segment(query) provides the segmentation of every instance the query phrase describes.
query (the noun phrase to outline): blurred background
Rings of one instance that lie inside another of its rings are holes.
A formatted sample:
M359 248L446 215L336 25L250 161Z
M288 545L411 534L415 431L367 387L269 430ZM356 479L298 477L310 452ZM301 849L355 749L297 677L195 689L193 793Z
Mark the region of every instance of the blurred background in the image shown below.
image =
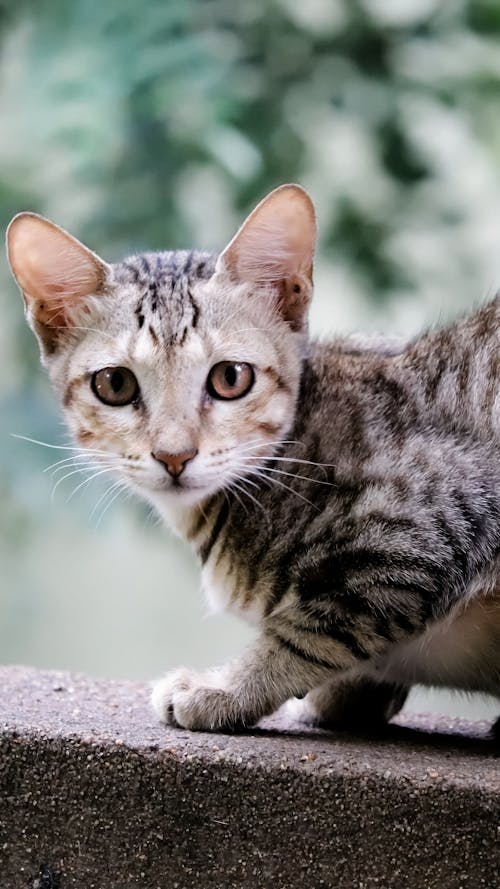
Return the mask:
M281 182L298 181L308 189L317 205L320 233L312 327L317 334L366 329L409 336L428 323L454 316L495 291L500 281L500 8L497 0L253 0L248 4L224 0L41 0L0 0L0 229L21 209L32 209L52 218L110 261L140 248L222 247L257 200ZM151 678L180 663L212 665L239 651L251 632L234 619L206 617L193 558L140 504L107 498L97 479L75 491L83 476L64 479L52 496L55 480L46 468L66 453L11 437L13 432L55 445L68 443L56 404L39 364L36 342L23 321L22 302L1 254L0 270L0 660L120 677ZM486 700L425 693L412 696L412 708L482 716L499 709Z

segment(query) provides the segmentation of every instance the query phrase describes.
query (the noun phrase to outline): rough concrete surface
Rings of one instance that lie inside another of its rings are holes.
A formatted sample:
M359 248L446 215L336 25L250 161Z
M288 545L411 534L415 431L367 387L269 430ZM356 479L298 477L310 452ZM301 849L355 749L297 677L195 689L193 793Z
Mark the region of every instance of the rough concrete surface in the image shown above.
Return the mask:
M277 717L248 733L236 735L197 734L161 727L149 708L147 687L132 683L102 681L33 669L0 667L0 889L193 889L247 889L321 889L475 889L500 887L500 775L498 749L488 735L489 725L413 718L373 738L308 730Z

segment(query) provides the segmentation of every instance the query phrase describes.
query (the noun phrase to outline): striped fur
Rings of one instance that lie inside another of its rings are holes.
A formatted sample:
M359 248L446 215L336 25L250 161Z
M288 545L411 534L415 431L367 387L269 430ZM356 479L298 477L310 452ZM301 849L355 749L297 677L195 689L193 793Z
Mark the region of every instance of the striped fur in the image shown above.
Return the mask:
M38 315L37 292L25 293L30 321L38 335L51 378L61 397L70 429L83 447L100 450L114 459L119 478L152 503L175 531L191 542L200 560L203 588L213 609L231 609L260 628L256 643L238 662L200 676L187 669L174 672L156 685L152 700L161 719L192 729L221 729L253 724L291 697L300 697L303 719L322 724L378 722L398 712L413 682L500 694L500 602L498 556L500 533L499 299L463 319L405 345L352 338L323 343L308 340L305 315L310 296L314 228L311 207L302 191L292 189L262 203L221 256L184 251L137 255L108 268L100 291L73 296L69 323L52 331L47 351L47 317ZM107 366L125 366L135 373L141 390L137 400L125 408L109 408L97 401L88 383L94 371ZM205 380L212 365L223 360L251 363L256 382L245 398L220 403L209 396ZM175 485L152 455L159 450L176 453L198 450ZM291 243L286 242L291 210L298 215ZM294 266L292 246L300 242L300 255ZM261 281L256 263L261 252L263 272Z

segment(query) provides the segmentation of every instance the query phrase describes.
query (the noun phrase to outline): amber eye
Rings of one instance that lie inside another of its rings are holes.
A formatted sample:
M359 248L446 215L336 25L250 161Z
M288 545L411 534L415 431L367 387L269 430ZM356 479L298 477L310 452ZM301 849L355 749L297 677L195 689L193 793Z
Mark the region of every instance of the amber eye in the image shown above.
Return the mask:
M122 367L108 367L94 373L92 380L92 389L97 398L105 404L112 406L124 406L129 404L137 398L139 392L139 388L137 380L135 376L129 369Z
M213 366L209 374L207 382L207 390L212 397L219 399L226 400L239 398L247 394L254 382L255 377L253 368L250 364L239 362L232 362L224 361Z

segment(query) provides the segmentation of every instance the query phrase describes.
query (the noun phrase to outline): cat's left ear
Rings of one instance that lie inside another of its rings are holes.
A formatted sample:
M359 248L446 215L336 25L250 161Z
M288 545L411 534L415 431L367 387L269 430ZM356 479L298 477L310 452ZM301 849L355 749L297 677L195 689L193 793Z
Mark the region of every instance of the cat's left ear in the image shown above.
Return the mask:
M308 194L301 186L288 184L279 187L262 200L245 221L233 239L219 257L216 272L229 274L233 280L270 286L278 294L278 304L281 314L294 330L302 329L312 293L312 280L313 260L316 237L316 224L314 207Z
M14 217L7 230L7 252L12 272L25 298L27 320L37 335L44 350L49 353L54 351L61 333L70 328L77 314L84 308L87 298L100 294L107 277L110 268L95 254L64 230L45 218L30 212L23 212Z

